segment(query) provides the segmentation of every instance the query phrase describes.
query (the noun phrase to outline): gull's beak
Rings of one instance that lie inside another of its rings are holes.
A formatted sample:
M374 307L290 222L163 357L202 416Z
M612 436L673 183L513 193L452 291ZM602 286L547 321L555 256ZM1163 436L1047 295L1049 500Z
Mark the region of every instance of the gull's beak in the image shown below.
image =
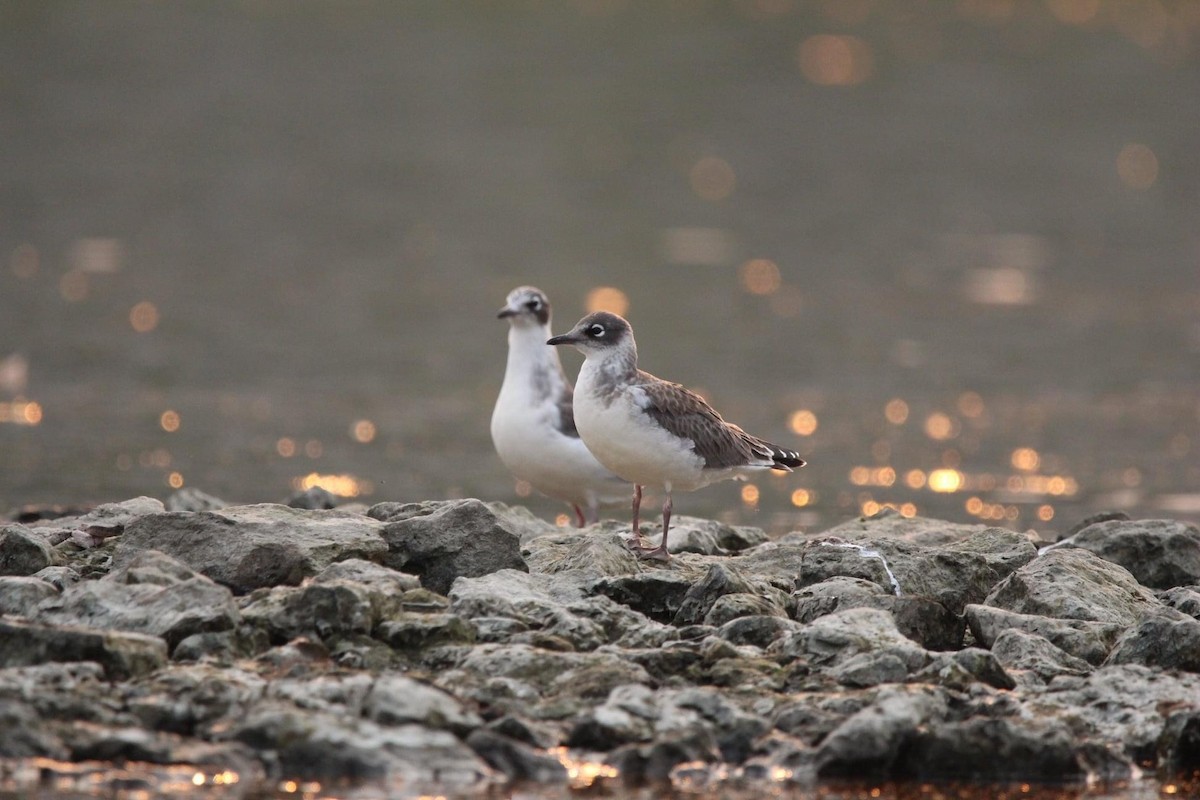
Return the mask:
M500 309L497 314L497 318L502 319L518 315L519 311L509 306L505 306Z
M550 338L546 343L548 345L573 345L579 340L574 331Z

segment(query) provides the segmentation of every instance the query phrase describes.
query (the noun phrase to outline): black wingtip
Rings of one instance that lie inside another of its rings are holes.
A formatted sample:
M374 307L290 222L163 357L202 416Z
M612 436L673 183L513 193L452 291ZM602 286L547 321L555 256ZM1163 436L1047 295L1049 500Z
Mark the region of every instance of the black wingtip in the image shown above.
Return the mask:
M802 458L798 452L785 450L781 448L773 447L772 457L776 464L789 469L797 469L805 466L807 462Z

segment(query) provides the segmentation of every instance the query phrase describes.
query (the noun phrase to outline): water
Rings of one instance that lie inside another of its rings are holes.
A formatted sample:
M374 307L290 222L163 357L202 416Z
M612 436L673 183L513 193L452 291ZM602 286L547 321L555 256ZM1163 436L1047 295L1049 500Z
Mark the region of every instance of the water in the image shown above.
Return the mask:
M1191 4L1099 2L812 3L783 0L648 4L601 0L562 3L70 2L0 3L0 506L110 501L192 485L231 501L275 500L316 481L366 502L469 496L523 502L550 518L566 509L538 496L523 498L490 449L487 420L503 372L505 329L493 315L512 286L531 282L549 292L562 331L590 306L624 307L638 335L644 369L703 390L729 419L805 454L809 468L747 487L730 483L676 498L676 510L782 530L820 528L891 503L905 513L1037 529L1050 539L1096 509L1200 519L1200 237L1200 18Z

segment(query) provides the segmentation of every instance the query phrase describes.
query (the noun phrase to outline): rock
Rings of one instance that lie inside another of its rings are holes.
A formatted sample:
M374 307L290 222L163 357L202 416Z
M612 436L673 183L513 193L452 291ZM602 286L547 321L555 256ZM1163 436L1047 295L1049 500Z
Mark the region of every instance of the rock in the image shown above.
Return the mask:
M505 526L508 517L499 515L477 499L408 504L391 512L382 534L388 548L385 564L395 569L407 569L418 574L424 586L445 595L456 578L481 576L503 569L529 570L521 556L519 533Z
M904 768L900 756L924 726L938 727L948 715L947 703L941 693L926 687L910 687L894 686L883 689L870 705L852 714L842 722L820 743L815 756L816 773L823 778L846 777L860 780L869 776L885 776Z
M522 554L530 571L541 573L558 573L572 571L583 571L594 577L624 576L639 572L641 567L635 554L629 549L624 539L612 530L618 526L606 520L581 532L561 529L527 540L523 545Z
M986 650L971 647L951 653L935 653L929 665L910 677L911 682L930 682L951 689L966 691L975 683L982 683L997 689L1010 690L1017 688L1017 683L1006 671L994 654Z
M1105 662L1106 665L1139 664L1167 669L1176 669L1191 672L1200 672L1200 621L1171 610L1165 609L1158 613L1148 615L1125 632L1117 641Z
M1194 618L1200 619L1200 587L1176 587L1158 594L1159 600L1167 606Z
M892 618L887 612L875 609L857 608L823 616L796 632L787 635L771 646L768 652L787 658L803 658L815 667L834 667L855 656L866 653L887 653L895 656L911 671L922 668L929 660L928 654L898 631Z
M167 662L167 644L160 638L141 634L110 631L100 631L76 626L54 626L0 618L0 668L27 666L56 662L93 661L101 665L111 679L122 680L160 668Z
M794 608L794 602L779 596L779 590L765 581L750 581L739 570L724 563L717 563L710 566L702 579L691 584L683 596L678 609L672 621L676 626L702 623L721 596L733 594L760 595L771 594L782 609Z
M670 570L656 569L627 576L600 579L594 585L594 590L659 622L670 622L678 614L687 593L691 588L693 582L686 576Z
M1108 622L1124 626L1132 625L1145 614L1160 606L1152 592L1140 585L1128 571L1083 549L1063 548L1048 552L1016 571L1002 582L988 595L982 604L1020 613L1058 618Z
M1071 655L1053 644L1046 638L1014 628L1007 628L997 636L991 646L991 651L998 661L1008 670L1020 670L1032 672L1046 683L1060 675L1086 675L1093 670L1087 661Z
M1192 708L1179 708L1171 711L1164 725L1164 730L1157 743L1158 759L1166 775L1176 775L1194 774L1195 770L1200 767L1200 709Z
M456 698L440 689L401 675L386 674L374 679L362 702L363 715L368 719L381 724L390 726L418 723L428 728L449 730L463 737L483 725L483 720L475 713L466 709Z
M316 637L328 646L343 636L371 633L378 621L369 591L363 585L349 581L327 581L320 583L309 583L302 587L276 587L258 590L247 597L241 609L241 614L247 623L265 630L273 643L280 644L301 636Z
M184 511L188 512L211 511L227 508L230 504L225 501L208 494L194 487L186 487L176 491L169 496L164 505L166 511Z
M70 752L58 736L51 731L46 723L32 706L24 702L4 699L0 699L0 730L4 730L5 735L0 738L0 759L23 759L42 758L65 760L70 757Z
M45 539L21 524L11 524L0 527L0 576L25 576L32 575L47 567L57 563L56 553Z
M64 590L82 579L81 575L74 568L67 566L50 566L36 572L32 576L48 583L60 591Z
M129 524L140 517L162 512L166 509L160 500L143 496L116 503L103 504L70 522L70 526L93 536L99 540L122 534Z
M740 543L742 537L730 526L711 520L681 515L672 518L668 547L668 551L673 554L688 552L704 555L726 555L728 551L721 542ZM661 525L657 525L655 531L643 532L644 539L651 544L661 541Z
M796 620L807 622L834 611L862 607L883 609L892 614L898 629L906 636L927 649L936 650L954 650L961 646L965 627L963 619L935 600L921 596L896 596L887 592L876 583L858 578L838 576L798 590L793 595Z
M886 508L869 517L862 517L842 523L822 533L820 538L833 537L851 540L872 539L894 539L925 547L938 547L953 543L967 541L980 534L994 529L984 525L955 523L916 516L906 517L890 508Z
M342 503L344 499L321 487L317 486L293 493L288 497L284 504L289 507L308 510L328 510L333 509Z
M5 614L25 617L29 617L40 603L58 595L59 591L51 584L34 576L0 576L0 616Z
M752 593L736 593L726 594L718 598L704 618L704 624L718 627L741 617L762 616L786 619L789 617L786 604L790 598L778 590L772 588L769 590L779 596L774 598L769 592L764 596Z
M843 576L835 576L797 590L792 594L796 604L795 618L802 622L810 622L818 617L842 609L863 607L866 599L878 596L894 596L876 582L859 578Z
M560 761L552 756L539 752L527 744L487 729L476 729L465 738L465 743L491 767L505 775L509 781L542 784L565 784L569 773Z
M905 756L897 765L899 774L919 780L944 780L953 779L975 782L1079 780L1085 775L1075 749L1075 737L1065 725L1055 720L1016 720L1004 718L982 718L931 725L916 731L905 750Z
M306 511L272 504L227 507L218 512L170 512L145 515L132 521L121 536L113 560L118 568L146 549L160 550L239 594L261 587L298 583L305 577L314 575L335 561L356 558L382 560L388 548L381 535L382 526L372 519L342 511Z
M1196 527L1172 520L1113 520L1095 522L1082 529L1064 546L1085 549L1128 570L1143 585L1157 590L1200 583L1200 531Z
M776 640L787 634L796 632L803 629L802 625L791 620L781 614L767 615L741 615L720 626L716 635L736 645L750 645L764 649ZM726 598L737 597L742 595L727 595Z
M1031 614L1023 614L983 605L968 605L965 611L965 618L975 640L988 648L993 647L996 640L1003 631L1013 629L1045 638L1059 649L1092 665L1097 665L1103 662L1125 627L1116 623L1106 623L1072 619L1061 619Z
M477 639L476 631L472 625L457 615L438 613L412 613L402 612L379 624L374 635L394 649L403 653L415 655L427 649L446 645L469 644Z
M767 542L769 538L765 531L759 528L750 526L722 526L718 531L718 545L723 549L731 553L740 553Z
M135 556L120 570L101 580L82 581L69 587L62 593L42 603L34 613L38 621L59 625L77 625L104 630L142 633L161 637L171 649L183 639L197 633L231 630L241 621L230 591L163 554L150 551Z
M844 686L855 687L870 687L885 683L896 683L903 682L909 674L908 664L896 655L889 652L873 652L854 655L839 663L830 670L830 674L836 682Z

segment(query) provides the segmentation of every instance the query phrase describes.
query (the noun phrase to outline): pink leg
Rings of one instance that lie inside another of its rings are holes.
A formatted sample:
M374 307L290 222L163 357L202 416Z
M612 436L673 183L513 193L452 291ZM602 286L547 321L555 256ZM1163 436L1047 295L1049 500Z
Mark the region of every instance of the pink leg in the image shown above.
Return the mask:
M641 537L640 528L640 508L643 490L643 486L636 483L632 503L632 537L627 543L629 548L639 553L643 552L646 549Z
M576 522L575 527L581 528L586 525L585 515L579 505L573 503L572 507L576 516Z
M662 511L662 519L663 531L661 543L658 547L643 551L640 555L641 558L665 561L669 561L669 553L667 548L669 524L673 505L672 495L668 493L666 501L664 503Z

